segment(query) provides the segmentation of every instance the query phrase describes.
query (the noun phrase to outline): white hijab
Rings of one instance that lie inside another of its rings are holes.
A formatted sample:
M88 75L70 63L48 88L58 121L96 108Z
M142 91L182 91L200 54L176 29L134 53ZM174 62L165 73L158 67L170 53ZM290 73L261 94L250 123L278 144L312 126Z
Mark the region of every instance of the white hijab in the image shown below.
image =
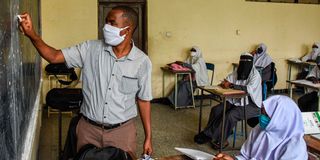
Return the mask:
M320 52L320 43L319 42L312 44L318 46L318 48L316 49L312 49L312 51L308 54L301 58L301 60L305 62L309 60L316 60L316 59Z
M261 77L259 73L254 66L253 66L249 75L247 79L245 80L237 80L237 70L234 71L226 77L227 80L232 83L238 85L246 86L247 87L247 91L252 101L259 107L261 107L262 101L262 94L261 81ZM244 101L243 97L241 100L237 99L228 99L229 102L237 106L243 106L244 102ZM241 54L244 55L251 56L252 58L252 55L246 52L246 53ZM249 101L247 97L246 98L246 105L247 105Z
M260 124L253 128L248 138L241 148L240 155L235 157L240 160L278 160L282 159L289 160L307 160L308 158L306 144L303 138L304 134L304 129L302 117L301 112L296 104L293 100L286 96L279 95L275 95L270 97L262 103L266 111L266 112L271 119L270 122L265 129L260 128Z
M192 65L192 67L195 72L195 77L197 85L198 86L204 86L209 85L209 81L208 74L205 62L203 58L202 59L202 54L200 48L196 46L191 47L194 48L196 51L194 56L191 56L191 55L187 58L186 62Z
M263 51L261 51L263 52L258 54L257 52L253 57L254 59L254 65L258 67L262 67L264 68L271 64L272 62L272 58L266 53L267 47L264 43L260 43L262 44L259 44L257 48L261 47Z

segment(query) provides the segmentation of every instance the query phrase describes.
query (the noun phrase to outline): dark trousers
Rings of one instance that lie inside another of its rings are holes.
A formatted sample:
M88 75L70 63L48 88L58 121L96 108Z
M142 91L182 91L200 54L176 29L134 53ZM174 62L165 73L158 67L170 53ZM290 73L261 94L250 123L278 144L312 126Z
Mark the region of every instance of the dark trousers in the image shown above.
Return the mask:
M298 104L301 111L301 112L305 112L318 111L318 96L316 91L314 91L309 93L308 93L304 95L298 99Z
M221 134L221 130L223 114L223 105L221 102L220 104L212 108L210 114L208 123L206 127L203 132L214 140L220 142L221 138L220 139ZM236 106L228 102L227 102L226 106L225 121L225 133L224 140L226 140L231 133L237 122L245 119L244 114L244 107L242 106ZM254 117L257 117L260 113L260 108L258 108L251 100L250 102L246 107L246 111L247 119Z

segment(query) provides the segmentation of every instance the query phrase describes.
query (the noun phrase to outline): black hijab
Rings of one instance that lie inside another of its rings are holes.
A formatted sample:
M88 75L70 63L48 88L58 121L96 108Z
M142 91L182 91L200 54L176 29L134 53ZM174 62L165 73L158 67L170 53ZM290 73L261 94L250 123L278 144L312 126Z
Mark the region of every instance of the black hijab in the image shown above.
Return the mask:
M239 65L237 71L237 80L246 80L248 77L252 69L253 65L253 59L252 55L251 55L248 53L244 54L243 53L240 57Z

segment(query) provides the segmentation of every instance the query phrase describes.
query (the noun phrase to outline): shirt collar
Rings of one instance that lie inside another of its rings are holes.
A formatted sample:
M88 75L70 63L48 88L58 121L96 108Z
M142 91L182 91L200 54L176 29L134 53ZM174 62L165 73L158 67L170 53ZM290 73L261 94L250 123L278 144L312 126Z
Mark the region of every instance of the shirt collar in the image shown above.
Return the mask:
M137 49L137 48L134 43L132 39L131 43L132 41L132 47L128 55L124 57L123 57L119 59L123 59L134 60L138 58ZM109 52L109 54L115 58L116 60L117 58L114 52L113 51L112 46L108 45L105 45L105 46L104 50Z

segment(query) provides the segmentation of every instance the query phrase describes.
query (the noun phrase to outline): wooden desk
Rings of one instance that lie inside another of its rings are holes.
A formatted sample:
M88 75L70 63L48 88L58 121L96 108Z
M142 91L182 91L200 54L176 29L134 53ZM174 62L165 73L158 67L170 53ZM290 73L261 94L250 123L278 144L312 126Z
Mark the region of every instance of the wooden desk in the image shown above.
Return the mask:
M221 139L219 152L220 154L222 150L222 146L225 132L225 120L226 104L226 100L230 98L244 98L244 108L245 126L245 138L247 138L247 121L245 105L246 105L246 99L247 93L241 90L227 89L222 89L221 87L215 86L207 86L201 87L202 86L198 87L201 91L201 98L205 90L208 94L209 93L217 96L221 98L219 99L213 99L223 104L224 107L223 112L221 135ZM199 120L199 124L198 133L202 132L201 131L202 113L202 105L203 101L202 97L200 103Z
M287 81L291 81L291 74L292 66L294 65L300 67L305 67L309 68L310 71L312 68L313 67L317 64L313 62L304 62L297 58L289 58L288 60L287 58L288 68L287 75L288 73Z
M308 150L308 151L313 152L319 154L320 154L320 140L317 139L309 135L305 135L304 138L306 142Z
M289 94L291 99L292 97L292 85L300 86L313 89L317 91L318 93L318 98L320 98L320 84L314 84L310 81L306 80L302 79L304 80L299 80L287 81L289 84ZM320 111L320 99L318 102L318 111Z
M192 159L184 155L176 155L167 157L161 158L157 159L159 160L192 160Z
M162 88L162 95L164 98L165 94L165 73L174 74L175 76L175 98L174 105L175 109L179 108L183 108L185 107L180 107L177 105L177 101L178 85L178 76L181 75L185 75L185 74L189 76L190 85L192 92L193 90L192 79L192 72L190 71L175 71L167 67L161 67L162 72L163 70L162 83L163 81ZM195 108L195 104L193 91L192 93L191 92L192 100L193 105L191 107Z

